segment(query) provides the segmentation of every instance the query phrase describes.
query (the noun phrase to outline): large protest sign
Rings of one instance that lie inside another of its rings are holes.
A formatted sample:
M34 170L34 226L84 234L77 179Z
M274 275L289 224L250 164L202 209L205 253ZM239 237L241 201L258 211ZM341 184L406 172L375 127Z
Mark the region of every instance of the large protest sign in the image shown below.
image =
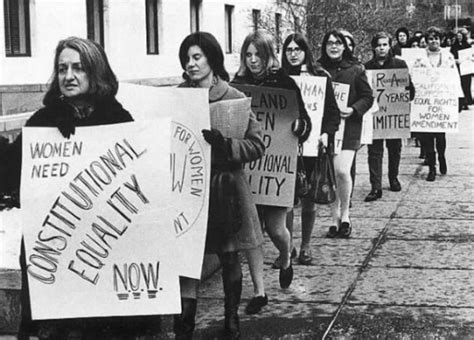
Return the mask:
M401 51L401 59L403 59L406 63L411 73L413 66L417 63L426 58L426 49L422 48L402 48Z
M319 147L319 139L324 111L327 78L316 76L293 76L293 78L298 85L307 111L312 123L312 131L308 139L304 144L303 155L306 156L317 156Z
M169 224L176 237L176 246L179 251L169 254L175 261L175 270L183 276L199 279L201 274L205 243L208 213L210 165L210 145L203 139L201 129L210 129L210 117L208 99L208 89L186 88L161 88L121 83L117 97L124 106L133 113L136 120L147 121L152 117L170 116L172 120L171 129L171 152L169 157L171 176L171 214L169 214Z
M167 314L180 311L180 297L178 276L167 258L169 253L175 251L173 244L174 237L167 218L170 204L169 143L170 119L163 118L141 123L134 122L104 126L78 127L75 134L68 141L54 128L23 128L23 135L21 199L27 269L33 319L41 319L121 315Z
M378 106L378 110L373 113L373 139L385 139L408 138L410 135L410 95L408 87L410 82L408 69L382 69L378 70L367 70L367 74L372 86L374 96Z
M373 138L373 114L378 111L378 106L376 102L375 100L371 108L364 114L362 119L361 136L360 143L363 144L372 144Z
M415 97L411 104L410 124L412 132L454 132L458 131L458 108L459 78L455 69L423 67L413 67L412 80L415 87Z
M291 128L292 124L299 116L299 110L295 92L276 88L271 88L243 85L234 86L252 98L252 109L263 130L263 140L266 148L264 157L244 165L249 174L249 183L256 204L289 207L293 207L294 196L298 141Z
M461 75L465 75L474 74L474 47L470 47L472 48L463 49L458 51L459 68L460 74Z
M337 82L333 82L333 87L336 101L340 110L347 110L348 100L350 88L351 85ZM342 148L345 126L345 119L341 119L338 131L335 134L335 153L339 154Z

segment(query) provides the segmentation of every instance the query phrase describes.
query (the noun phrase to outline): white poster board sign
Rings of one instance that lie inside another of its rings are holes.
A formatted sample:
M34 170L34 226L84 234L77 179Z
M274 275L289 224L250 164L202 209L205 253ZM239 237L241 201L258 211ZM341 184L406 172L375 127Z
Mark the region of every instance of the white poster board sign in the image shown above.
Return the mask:
M378 109L373 115L373 139L389 139L408 138L410 135L410 101L409 84L410 80L409 76L408 69L382 69L380 70L367 70L367 74L372 87L374 96L378 105Z
M250 188L256 204L287 207L292 207L294 202L295 176L296 172L298 139L291 130L292 123L300 116L295 91L244 85L232 85L252 98L252 109L263 130L263 139L266 149L263 157L255 161L245 164L244 169L248 170Z
M460 64L459 63L460 71L460 75L466 75L473 74L474 72L474 47L473 47L461 50L458 51L458 56Z
M416 89L415 97L411 104L410 124L412 132L457 132L459 117L458 110L459 78L455 69L423 67L417 67L413 69L412 80Z
M413 67L415 63L419 62L423 59L426 58L426 50L423 48L402 48L401 51L401 59L403 59L406 63L411 73Z
M333 87L336 101L340 110L345 110L347 109L350 86L351 85L337 82L333 82ZM335 136L335 154L339 154L342 148L345 126L345 119L341 119L338 131L336 131Z
M68 141L54 128L38 128L28 127L23 129L23 146L21 200L28 277L33 319L160 314L179 312L180 307L178 274L173 270L173 263L168 261L169 253L175 251L173 234L168 222L170 201L169 146L170 118L152 119L145 123L134 122L102 126L78 127L75 134Z
M301 93L304 103L312 124L312 132L304 145L303 152L303 156L317 156L318 154L319 139L324 111L327 79L325 77L315 76L292 76L292 77L300 88Z
M210 111L211 127L220 131L224 137L230 138L243 139L248 128L251 105L251 98L241 98L243 99L223 100L210 104Z
M177 241L176 246L179 250L171 255L175 262L175 269L183 276L199 279L201 274L207 226L210 172L210 145L203 139L201 129L210 129L210 119L208 99L208 89L186 88L162 88L121 83L117 98L134 116L135 120L146 121L153 117L170 116L172 120L171 131L171 152L169 156L171 175L171 207L173 212L170 216L169 224L174 231Z

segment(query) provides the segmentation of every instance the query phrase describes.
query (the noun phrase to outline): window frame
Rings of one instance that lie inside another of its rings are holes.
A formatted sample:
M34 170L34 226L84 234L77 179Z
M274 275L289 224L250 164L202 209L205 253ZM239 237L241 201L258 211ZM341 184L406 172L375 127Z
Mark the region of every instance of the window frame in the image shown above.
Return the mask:
M30 0L3 0L4 12L4 25L5 47L5 53L6 57L31 57L31 43L30 20ZM14 27L11 18L13 18L13 14L18 14L18 27ZM18 13L12 13L12 3L17 4ZM15 41L14 29L18 30L17 34L18 46L13 46ZM23 6L23 22L21 22L20 13L20 2ZM21 43L22 39L24 44L24 52L21 51L22 44ZM15 51L15 47L18 47L18 51Z
M104 0L86 0L86 9L87 31L87 38L94 41L98 43L104 48ZM97 23L99 30L99 41L96 40L97 32L96 33ZM97 6L98 11L97 16L98 14L98 24L96 21L96 14L95 10Z
M160 55L160 48L159 44L160 40L159 29L159 12L160 0L145 0L146 14L146 35L147 55ZM154 37L153 41L154 49L152 49L151 42L152 37L149 36L152 29L153 31L153 37ZM152 9L153 13L150 13L150 8ZM151 18L152 22L149 22Z
M226 53L228 54L232 54L233 52L233 15L235 7L234 5L230 5L226 4L225 7L225 45Z

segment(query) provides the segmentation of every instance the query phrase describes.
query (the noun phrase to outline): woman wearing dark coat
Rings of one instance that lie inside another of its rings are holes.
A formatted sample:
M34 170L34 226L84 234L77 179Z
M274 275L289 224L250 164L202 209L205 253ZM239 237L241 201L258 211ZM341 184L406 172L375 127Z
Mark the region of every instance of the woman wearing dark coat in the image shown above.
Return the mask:
M459 71L460 70L459 51L465 49L471 48L471 46L467 40L467 33L463 30L459 30L456 35L455 41L451 47L450 50L454 57ZM465 75L460 75L462 89L464 94L464 100L460 100L460 110L467 110L469 105L473 105L473 100L471 90L471 86L473 74L469 74Z
M330 75L318 64L313 65L313 60L311 51L305 37L300 33L296 33L288 35L284 42L282 50L282 68L290 75L301 76L299 75L326 77L326 88L322 121L319 133L319 142L325 147L329 147L331 155L334 147L334 134L338 129L340 121L340 114L334 94L333 87ZM316 205L307 198L302 198L302 205L301 221L302 233L302 238L298 260L300 264L309 265L312 261L312 253L310 247L311 236L315 220L315 211ZM303 160L307 178L310 178L314 169L316 158L303 156ZM287 224L287 227L292 234L293 226L293 215L291 211Z
M238 251L261 247L263 237L259 224L258 216L244 169L242 164L256 160L264 155L264 147L261 128L249 106L249 117L247 129L243 139L224 137L220 131L213 128L202 131L204 138L211 146L211 180L209 218L206 240L206 253L217 253L223 267L222 274L224 293L224 332L229 339L237 339L241 336L238 313L242 288L242 274L239 260ZM196 32L185 38L180 47L179 56L185 80L179 87L209 88L209 104L225 100L246 98L244 94L228 85L229 76L224 67L224 58L222 50L214 36L205 32ZM177 339L191 339L195 324L196 304L198 281L193 279L181 277L182 314L175 317L174 330ZM222 196L222 202L219 194L220 190L231 192L233 197ZM218 218L224 210L236 218L226 217L222 219ZM227 233L222 231L229 228L239 231L232 233ZM235 204L230 206L232 198ZM222 180L222 185L217 184Z
M115 98L118 88L118 82L110 66L105 53L101 46L90 40L75 37L71 37L58 42L54 62L54 70L50 87L43 100L44 107L38 111L26 122L26 126L35 127L57 127L64 137L68 138L75 133L75 127L80 126L106 125L133 121L132 117ZM32 321L26 267L25 249L23 242L20 257L20 263L22 270L22 289L21 293L22 317L19 333L19 339L26 339L34 332L40 339L61 340L73 335L75 339L121 339L121 337L159 333L159 321L155 316L89 318L54 320ZM8 180L9 190L18 195L20 187L20 182L22 151L22 136L21 133L8 150Z
M330 74L333 82L343 83L350 85L347 108L340 108L341 116L345 121L342 148L341 152L334 157L334 164L336 176L337 190L336 200L331 206L331 210L334 224L329 229L327 236L331 238L338 237L349 237L352 229L349 213L350 196L352 189L352 180L350 174L350 170L356 150L360 147L360 143L363 115L370 109L374 100L364 67L355 60L343 34L337 31L330 31L324 36L322 44L320 63Z
M279 68L279 63L274 48L274 41L272 36L264 30L258 30L246 36L242 45L240 56L240 66L231 84L238 84L277 88L295 91L297 97L299 116L290 128L299 139L302 144L308 137L311 131L311 122L306 110L298 85L285 71ZM259 216L264 227L279 252L279 258L277 262L280 271L279 276L280 288L288 288L291 284L293 277L293 268L291 262L291 241L290 234L286 226L286 218L287 208L283 207L258 205ZM247 314L253 314L259 312L261 308L268 303L268 298L265 292L263 277L263 250L261 247L246 252L249 267L254 287L254 295L246 309Z

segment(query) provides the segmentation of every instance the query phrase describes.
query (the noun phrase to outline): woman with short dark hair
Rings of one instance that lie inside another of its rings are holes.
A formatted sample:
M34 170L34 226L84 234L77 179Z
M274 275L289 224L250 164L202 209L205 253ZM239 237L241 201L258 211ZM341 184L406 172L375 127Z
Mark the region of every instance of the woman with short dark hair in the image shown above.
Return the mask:
M456 34L456 38L450 49L450 51L453 55L455 59L459 73L460 71L459 51L462 50L471 48L471 46L467 40L467 32L464 28L464 30L459 30ZM473 105L473 100L471 90L471 86L473 74L468 74L466 75L460 75L461 83L462 88L464 96L463 100L460 99L460 110L467 110L469 105Z
M208 225L206 240L206 253L216 253L222 264L222 274L224 293L224 330L229 339L237 339L241 336L238 313L242 288L242 274L238 254L240 250L254 249L260 247L263 242L263 237L259 224L258 215L250 190L247 177L242 164L256 160L264 155L264 147L261 128L249 106L248 111L249 116L247 128L243 140L222 135L221 131L211 126L211 130L202 130L204 138L211 146L211 180ZM225 69L223 52L218 42L211 34L204 32L196 32L186 37L180 47L179 54L181 65L184 71L184 81L179 87L209 88L209 103L245 98L244 94L228 85L229 76ZM180 281L182 302L182 314L175 317L174 331L177 339L191 339L194 327L198 281L182 277ZM228 210L235 218L223 216L223 212ZM223 232L228 229L239 230L231 233ZM229 195L222 195L225 191Z

